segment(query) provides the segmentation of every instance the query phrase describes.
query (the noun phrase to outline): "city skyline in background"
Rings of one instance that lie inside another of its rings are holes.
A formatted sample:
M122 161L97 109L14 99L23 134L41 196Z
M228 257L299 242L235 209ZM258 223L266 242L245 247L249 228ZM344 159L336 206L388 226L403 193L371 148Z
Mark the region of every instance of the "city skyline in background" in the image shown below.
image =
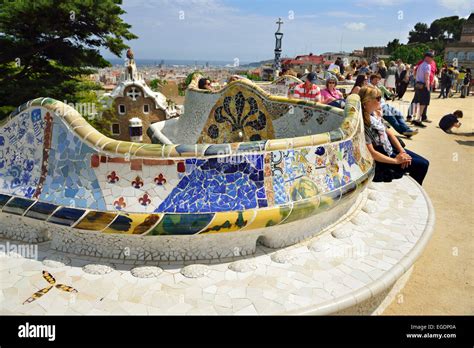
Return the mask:
M397 37L403 44L407 42L408 33L417 22L429 23L438 18L455 15L467 18L474 6L474 0L436 0L431 2L402 0L361 0L345 1L337 0L330 3L306 0L293 3L281 0L268 1L258 0L124 0L122 7L127 13L122 16L123 20L133 26L130 30L140 38L128 42L135 54L135 58L155 60L179 60L222 61L232 64L237 60L241 63L272 59L275 41L276 21L279 16L283 19L282 33L284 33L282 57L290 57L300 54L329 52L350 51L368 46L383 46ZM106 59L117 58L107 51L100 51Z

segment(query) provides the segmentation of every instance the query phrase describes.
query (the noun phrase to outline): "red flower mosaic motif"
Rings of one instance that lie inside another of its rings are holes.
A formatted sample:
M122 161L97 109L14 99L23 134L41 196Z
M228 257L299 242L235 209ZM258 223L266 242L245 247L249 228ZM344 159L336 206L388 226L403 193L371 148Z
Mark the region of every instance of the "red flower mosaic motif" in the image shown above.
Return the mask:
M143 196L138 199L139 203L144 206L148 206L151 202L150 198L149 200L149 196L146 192Z
M167 181L163 174L161 173L156 177L155 177L154 181L157 185L161 186L167 182Z
M132 180L132 186L137 189L139 189L144 185L143 180L139 177L141 176L137 176L133 182Z
M91 166L92 168L96 168L100 166L100 158L97 154L93 154L91 157Z
M118 200L114 201L114 205L115 209L120 210L121 210L126 207L126 203L124 198L122 197L121 196Z
M115 171L113 171L108 175L107 176L107 180L108 182L113 184L114 183L115 183L121 179L117 176L117 175Z
M185 163L183 162L178 162L177 165L177 169L178 173L184 173L186 169L185 167Z

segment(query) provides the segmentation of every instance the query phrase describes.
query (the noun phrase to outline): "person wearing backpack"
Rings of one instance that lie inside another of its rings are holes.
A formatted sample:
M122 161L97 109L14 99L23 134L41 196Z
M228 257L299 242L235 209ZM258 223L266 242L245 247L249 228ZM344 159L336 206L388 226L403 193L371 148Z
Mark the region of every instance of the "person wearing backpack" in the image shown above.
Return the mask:
M471 70L470 68L467 68L466 71L463 81L462 80L461 98L464 98L470 94L470 86L472 77Z

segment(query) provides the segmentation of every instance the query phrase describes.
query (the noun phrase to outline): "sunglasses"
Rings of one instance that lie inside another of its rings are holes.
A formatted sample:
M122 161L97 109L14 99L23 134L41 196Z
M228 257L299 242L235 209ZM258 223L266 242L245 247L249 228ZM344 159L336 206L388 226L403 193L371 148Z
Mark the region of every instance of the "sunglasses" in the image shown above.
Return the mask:
M335 84L335 82L328 82L328 84Z

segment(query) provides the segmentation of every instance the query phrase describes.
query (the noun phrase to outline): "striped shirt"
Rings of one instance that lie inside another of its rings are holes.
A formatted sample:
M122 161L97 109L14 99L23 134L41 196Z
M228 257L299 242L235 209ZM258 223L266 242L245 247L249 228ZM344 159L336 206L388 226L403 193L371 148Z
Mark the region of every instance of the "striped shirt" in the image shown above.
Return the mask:
M302 99L312 101L320 101L321 99L321 94L320 89L317 85L313 84L312 84L310 88L308 90L305 86L305 83L301 83L295 87L293 97L297 99Z

